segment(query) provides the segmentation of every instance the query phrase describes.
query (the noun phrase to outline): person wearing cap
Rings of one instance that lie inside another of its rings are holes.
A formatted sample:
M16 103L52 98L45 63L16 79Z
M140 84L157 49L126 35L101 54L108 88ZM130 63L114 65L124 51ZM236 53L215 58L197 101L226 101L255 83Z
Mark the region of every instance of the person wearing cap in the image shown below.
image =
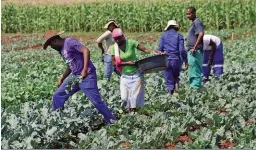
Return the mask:
M114 41L111 34L113 30L114 29L118 27L119 27L115 20L113 19L109 19L107 23L103 28L107 30L95 41L98 43L98 47L101 49L101 53L102 53L104 60L103 58L104 64L104 75L107 81L110 81L113 70L119 77L120 75L120 74L112 64L111 57L111 55L109 53L109 47L114 44ZM105 39L106 47L106 49L104 49L103 44L102 44Z
M130 112L134 112L136 111L136 107L143 107L144 105L145 90L144 87L143 74L139 73L138 66L135 65L135 61L137 61L136 51L139 50L146 53L150 53L152 52L158 54L163 54L159 51L155 51L155 50L148 49L143 46L136 41L131 39L126 39L122 32L123 31L119 28L115 28L112 33L112 37L114 38L115 44L110 47L110 53L112 56L112 61L113 63L121 73L120 86L121 98L124 102L125 108L129 109Z
M184 44L184 39L182 35L176 31L180 30L179 29L179 25L177 24L175 20L170 20L167 25L165 29L164 28L165 32L161 35L160 40L158 47L158 50L168 55L168 68L163 71L166 82L166 85L169 95L173 95L174 91L178 92L179 78L182 64L185 62L185 66L187 69L187 52L185 51Z
M54 92L53 98L52 109L55 110L60 108L64 108L64 104L66 100L75 93L82 89L82 91L96 108L103 116L107 124L111 123L111 120L116 120L116 119L101 98L97 84L97 80L96 69L91 60L90 59L90 52L88 48L83 45L76 39L71 37L67 38L61 38L60 35L61 34L54 30L50 30L44 34L45 44L44 42L43 48L46 49L50 45L54 49L60 53L61 57L67 62L67 67L65 71L58 81L57 87L58 89ZM76 84L72 85L71 91L67 92L66 93L65 88L73 78L81 78L82 81Z
M223 49L223 45L221 40L219 37L212 35L204 35L203 40L203 44L204 44L203 48L204 50L203 55L204 53L203 64L203 76L205 77L205 81L208 81L210 76L211 68L213 68L213 70L214 76L218 77L219 76L222 74L223 74L223 66L224 62Z
M188 33L187 39L188 59L188 70L189 78L190 88L199 88L201 87L202 77L201 78L202 73L203 55L203 42L204 30L204 26L202 22L196 17L196 9L193 7L188 7L187 10L186 15L188 19L192 21L192 23L190 26Z

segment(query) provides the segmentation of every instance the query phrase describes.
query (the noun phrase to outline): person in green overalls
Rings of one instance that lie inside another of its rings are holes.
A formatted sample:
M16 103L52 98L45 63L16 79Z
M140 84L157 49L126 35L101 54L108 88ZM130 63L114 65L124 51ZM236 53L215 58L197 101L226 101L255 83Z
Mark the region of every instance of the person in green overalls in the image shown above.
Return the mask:
M202 79L201 75L202 75L203 53L203 42L204 30L204 26L202 22L196 17L196 9L193 7L188 7L187 10L186 14L188 19L192 21L192 23L190 26L188 33L187 39L188 59L188 70L189 78L190 88L200 88L202 84L201 83Z

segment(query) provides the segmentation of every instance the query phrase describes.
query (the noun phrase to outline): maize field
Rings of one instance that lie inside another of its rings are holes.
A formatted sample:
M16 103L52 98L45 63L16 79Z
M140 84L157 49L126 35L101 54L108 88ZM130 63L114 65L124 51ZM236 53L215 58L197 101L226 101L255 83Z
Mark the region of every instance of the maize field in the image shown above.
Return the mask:
M197 9L197 16L203 21L206 28L210 30L229 29L254 26L256 21L256 1L252 0L227 0L223 1L219 0L201 0L197 1L187 1L183 2L171 1L161 1L149 2L145 1L141 2L134 1L130 2L100 2L79 4L67 5L33 5L29 4L17 5L11 3L3 6L2 11L1 31L7 33L13 33L20 32L24 33L43 32L51 28L58 30L63 30L69 32L89 32L102 31L103 26L109 18L115 18L125 31L136 32L162 31L166 25L168 20L175 19L181 27L181 31L185 31L189 26L189 21L186 17L185 11L188 6L195 6Z

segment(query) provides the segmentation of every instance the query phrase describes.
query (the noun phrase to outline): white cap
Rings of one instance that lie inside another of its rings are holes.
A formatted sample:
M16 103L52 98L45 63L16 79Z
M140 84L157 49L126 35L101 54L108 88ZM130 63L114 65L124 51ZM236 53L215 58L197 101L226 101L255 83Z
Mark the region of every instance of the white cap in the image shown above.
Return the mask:
M167 25L164 30L167 30L169 26L173 25L174 26L178 26L179 28L179 26L176 22L175 20L169 20Z

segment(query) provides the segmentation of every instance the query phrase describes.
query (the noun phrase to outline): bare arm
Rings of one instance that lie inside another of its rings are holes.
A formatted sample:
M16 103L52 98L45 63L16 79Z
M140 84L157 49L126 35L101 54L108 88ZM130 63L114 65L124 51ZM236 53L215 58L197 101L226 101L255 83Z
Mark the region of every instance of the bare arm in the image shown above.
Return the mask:
M196 42L194 46L190 52L191 52L193 55L196 50L198 46L201 42L203 42L204 31L204 27L202 23L203 22L198 21L196 22L195 23L195 34L198 35L197 38Z
M146 48L140 44L138 44L137 49L140 49L138 50L142 51L146 53L150 53L153 52L157 54L162 54L162 52L150 49Z
M134 65L135 63L131 61L127 61L129 62L121 62L123 63L119 65ZM112 56L112 64L115 65L116 65L115 58L115 56Z
M71 70L69 66L67 64L67 67L65 71L62 75L60 79L63 81L64 80L68 77L71 72Z
M102 43L98 43L98 47L101 49L101 53L104 54L104 50L105 51L103 47L103 44Z
M204 34L204 32L200 32L198 35L197 41L196 42L194 46L194 49L196 49L200 42L202 42Z
M208 44L212 47L212 51L209 57L210 62L211 61L215 52L216 52L216 43L211 40L210 39L210 44Z
M67 67L65 71L59 79L57 85L56 85L58 89L60 86L67 77L68 77L71 72L71 70L69 66L67 64Z
M101 49L102 54L103 54L105 50L104 50L102 42L108 38L110 35L111 37L111 32L109 31L107 31L103 33L96 41L98 43L98 47Z
M84 62L84 66L81 74L84 79L87 75L88 67L90 56L90 52L88 48L84 46L83 46L81 50L81 53L83 53Z

